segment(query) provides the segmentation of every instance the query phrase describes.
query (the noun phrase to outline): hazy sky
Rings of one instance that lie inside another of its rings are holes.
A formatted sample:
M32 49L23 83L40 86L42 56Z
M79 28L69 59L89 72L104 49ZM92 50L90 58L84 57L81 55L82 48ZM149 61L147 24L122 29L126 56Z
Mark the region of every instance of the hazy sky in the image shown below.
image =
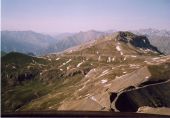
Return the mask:
M99 30L107 30L111 29L124 30L130 30L142 28L149 28L166 29L170 30L170 0L2 0L2 30L32 30L40 32L73 32L84 31L92 29Z

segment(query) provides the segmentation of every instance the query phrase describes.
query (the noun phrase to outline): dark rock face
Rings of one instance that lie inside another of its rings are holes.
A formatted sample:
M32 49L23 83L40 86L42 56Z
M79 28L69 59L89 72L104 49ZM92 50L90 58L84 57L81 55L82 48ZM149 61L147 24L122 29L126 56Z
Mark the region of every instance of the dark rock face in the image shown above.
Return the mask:
M118 41L122 41L123 42L128 43L128 41L127 37L129 33L130 32L120 32L122 31L118 32L117 36L116 37L117 42ZM132 38L134 34L130 33L130 35Z
M158 107L170 107L170 99L167 98L170 98L170 81L166 81L168 82L165 82L148 86L133 90L123 92L123 93L119 95L117 100L115 104L117 109L122 112L135 112L137 111L139 107L143 106Z
M130 32L120 32L122 31L118 32L118 34L116 38L118 41L123 41L121 42L129 43L134 46L140 48L147 49L151 49L149 50L155 51L162 54L157 48L150 44L149 39L145 36L143 35L139 36L134 34Z
M138 47L143 48L147 48L151 46L151 45L147 37L145 36L136 36L132 38L134 39L129 41L131 42L130 43L135 46Z
M2 86L8 86L6 85L11 86L22 85L25 81L29 81L34 80L36 76L37 76L39 72L35 70L33 71L19 73L15 73L7 75L10 77L8 78L6 78L4 73L2 77L3 79Z
M132 98L131 100L131 96L130 98L128 94L121 94L118 99L116 103L116 108L121 112L136 112L138 108L138 107L134 102Z
M111 93L110 98L110 102L112 103L115 99L117 97L117 93Z
M31 73L23 73L18 76L17 80L19 83L20 85L23 81L27 80L31 80L35 78L35 76L39 73L34 73L36 74L29 72Z
M136 47L147 49L151 49L152 50L160 53L157 48L151 45L147 37L145 36L136 36L133 38L134 39L130 41L131 44Z

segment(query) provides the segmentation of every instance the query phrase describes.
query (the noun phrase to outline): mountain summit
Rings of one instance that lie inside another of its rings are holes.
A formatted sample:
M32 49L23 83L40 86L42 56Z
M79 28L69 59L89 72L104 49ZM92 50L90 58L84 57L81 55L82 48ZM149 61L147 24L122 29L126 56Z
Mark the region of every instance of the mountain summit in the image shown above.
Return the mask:
M160 53L157 48L151 45L147 37L143 35L136 35L130 32L126 32L128 31L124 32L121 31L117 33L116 36L115 40L120 41L127 43L129 43L136 47L147 49L152 49L150 50L156 51Z
M69 54L73 54L78 52L82 54L83 55L87 55L92 54L95 58L97 56L99 55L103 57L115 56L119 56L124 57L130 55L157 55L162 54L157 48L150 44L150 43L147 37L142 35L140 36L134 34L130 32L125 32L119 31L121 32L114 33L109 35L103 36L96 40L91 41L85 44L83 44L79 46L71 48L65 51L66 53L73 52ZM96 54L97 52L97 55Z

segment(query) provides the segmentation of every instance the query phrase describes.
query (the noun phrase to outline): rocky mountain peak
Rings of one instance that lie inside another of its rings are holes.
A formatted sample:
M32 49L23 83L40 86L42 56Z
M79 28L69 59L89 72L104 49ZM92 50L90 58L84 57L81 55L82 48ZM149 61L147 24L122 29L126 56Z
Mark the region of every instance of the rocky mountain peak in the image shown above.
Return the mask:
M121 41L125 43L128 43L134 46L135 47L141 48L148 49L159 52L157 48L150 44L149 39L144 35L137 35L127 31L122 32L124 31L120 31L116 33L115 41Z
M116 33L116 37L115 40L118 41L122 41L128 43L136 42L136 41L140 43L147 44L151 45L150 44L150 43L146 36L142 35L136 35L132 33L127 31L123 32L124 31L120 31Z

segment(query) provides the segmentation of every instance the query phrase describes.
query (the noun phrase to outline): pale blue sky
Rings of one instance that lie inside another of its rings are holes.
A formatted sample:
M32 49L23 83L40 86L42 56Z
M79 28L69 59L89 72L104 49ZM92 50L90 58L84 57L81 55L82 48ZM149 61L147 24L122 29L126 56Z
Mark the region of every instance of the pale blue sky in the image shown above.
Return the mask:
M2 30L32 30L40 32L73 32L84 31L92 29L99 30L107 30L111 29L124 30L132 30L142 28L149 28L166 29L170 30L170 0L2 0Z

